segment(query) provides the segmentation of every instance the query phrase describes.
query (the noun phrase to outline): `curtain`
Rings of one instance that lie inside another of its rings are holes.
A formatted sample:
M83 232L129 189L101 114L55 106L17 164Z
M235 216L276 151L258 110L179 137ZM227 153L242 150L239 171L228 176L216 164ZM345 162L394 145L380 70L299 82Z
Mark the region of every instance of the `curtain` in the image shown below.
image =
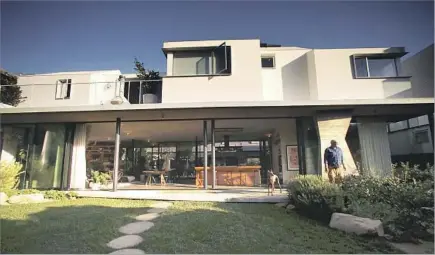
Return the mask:
M389 144L388 135L386 128L386 123L364 118L360 118L358 121L358 130L361 149L361 153L362 169L363 174L368 174L380 176L386 176L391 174L392 164L391 157L391 153Z
M70 189L76 189L80 190L85 189L86 185L86 151L87 129L87 124L76 124L75 132L74 137L73 150L72 155L71 180Z

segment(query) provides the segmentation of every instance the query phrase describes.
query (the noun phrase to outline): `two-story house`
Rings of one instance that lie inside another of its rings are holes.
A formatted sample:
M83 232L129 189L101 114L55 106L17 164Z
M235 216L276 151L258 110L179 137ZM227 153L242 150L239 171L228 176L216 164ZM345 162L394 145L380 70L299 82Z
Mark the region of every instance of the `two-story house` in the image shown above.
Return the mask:
M2 125L2 160L15 159L24 164L26 174L22 176L21 187L41 188L85 189L87 176L90 170L110 171L116 180L120 173L138 178L155 172L171 184L187 188L202 186L253 186L265 184L266 170L273 169L285 183L298 174L324 174L322 153L333 138L344 151L345 174L356 173L358 169L387 175L391 168L391 151L388 140L387 123L433 113L433 89L431 95L415 97L410 76L404 76L400 60L406 53L403 48L311 49L264 44L257 39L246 40L226 40L165 42L162 48L167 60L166 76L156 81L140 81L131 74L123 75L118 71L106 71L20 76L18 82L27 101L17 107L0 109Z

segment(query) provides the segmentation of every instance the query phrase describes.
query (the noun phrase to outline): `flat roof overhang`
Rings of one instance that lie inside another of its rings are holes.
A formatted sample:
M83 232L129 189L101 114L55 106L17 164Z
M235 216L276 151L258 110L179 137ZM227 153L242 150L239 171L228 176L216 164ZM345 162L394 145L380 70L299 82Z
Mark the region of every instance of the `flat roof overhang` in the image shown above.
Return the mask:
M223 119L270 118L290 118L306 116L314 116L323 111L351 111L354 117L360 117L365 116L378 117L386 121L397 121L434 112L434 98L413 98L411 99L381 99L359 100L306 100L286 102L282 101L240 102L181 103L172 103L132 105L95 105L68 107L0 108L0 120L2 124L47 123L73 123L96 122L111 122L120 117L123 121L148 121L181 120Z

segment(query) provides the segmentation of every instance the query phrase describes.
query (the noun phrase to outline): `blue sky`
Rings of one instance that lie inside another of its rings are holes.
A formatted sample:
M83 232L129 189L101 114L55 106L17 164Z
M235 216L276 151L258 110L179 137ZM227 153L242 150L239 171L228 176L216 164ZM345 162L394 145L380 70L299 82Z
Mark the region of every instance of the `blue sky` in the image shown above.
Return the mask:
M412 55L432 43L434 39L434 1L414 2L391 1L383 2L358 2L354 1L336 2L291 1L283 2L230 2L226 1L154 2L137 1L125 2L64 2L7 2L1 1L1 67L12 72L37 73L90 70L119 69L124 73L133 72L133 60L135 56L144 62L146 67L165 71L166 63L161 48L164 41L218 39L258 38L269 43L312 48L374 47L405 46Z

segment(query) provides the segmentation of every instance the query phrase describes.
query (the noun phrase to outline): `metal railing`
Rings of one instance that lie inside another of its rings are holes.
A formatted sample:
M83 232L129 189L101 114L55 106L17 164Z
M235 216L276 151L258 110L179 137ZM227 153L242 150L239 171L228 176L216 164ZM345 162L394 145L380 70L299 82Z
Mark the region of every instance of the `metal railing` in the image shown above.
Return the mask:
M0 85L1 90L16 86L20 87L22 92L22 97L28 106L47 106L60 99L69 101L71 106L75 102L79 102L83 106L84 98L88 98L88 104L101 104L106 103L115 98L121 98L123 102L133 104L156 103L161 102L162 80L130 80L86 82L74 82L73 78L70 82L60 82L47 84L43 83L22 84L10 85L8 84ZM151 94L154 96L144 96ZM1 97L0 102L2 102Z

